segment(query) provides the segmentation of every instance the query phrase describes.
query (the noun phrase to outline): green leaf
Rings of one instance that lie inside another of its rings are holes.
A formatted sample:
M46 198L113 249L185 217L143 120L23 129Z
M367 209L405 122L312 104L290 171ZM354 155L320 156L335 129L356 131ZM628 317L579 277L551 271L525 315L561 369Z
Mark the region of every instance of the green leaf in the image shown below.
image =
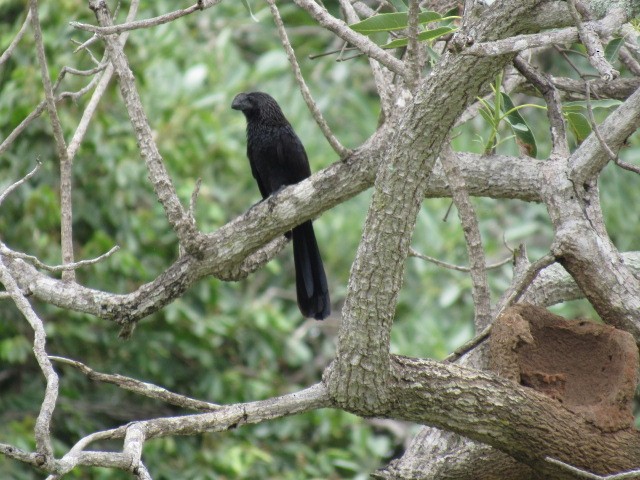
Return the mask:
M408 22L408 13L404 12L396 13L379 14L368 18L360 22L355 23L349 26L355 31L364 34L369 34L377 32L399 30L407 28ZM419 25L442 20L442 16L436 12L426 11L420 13L418 19Z
M421 42L428 41L432 40L441 36L453 32L457 28L445 26L447 27L439 27L435 29L426 31L418 34L417 39ZM383 48L390 49L403 47L408 44L408 38L403 38L397 39L382 46Z
M611 62L617 57L618 52L624 41L622 37L618 38L615 38L610 41L605 48L605 56L608 61Z
M390 0L391 4L395 7L398 12L405 12L409 9L408 8L407 4L402 0Z
M506 93L502 92L502 108L506 115L505 118L511 127L515 135L518 145L522 147L529 156L535 158L537 154L537 147L535 138L527 123L514 105L512 100Z
M587 118L583 114L574 112L568 112L564 114L567 120L570 128L576 138L578 143L582 142L592 131L591 125Z
M592 109L603 108L610 108L619 106L622 102L620 100L612 99L605 99L601 100L594 100L590 101ZM564 112L579 112L583 109L587 108L587 101L574 101L565 103L562 108Z
M248 0L242 0L243 5L244 5L251 17L255 22L258 22L258 20L254 15L252 11L251 7Z

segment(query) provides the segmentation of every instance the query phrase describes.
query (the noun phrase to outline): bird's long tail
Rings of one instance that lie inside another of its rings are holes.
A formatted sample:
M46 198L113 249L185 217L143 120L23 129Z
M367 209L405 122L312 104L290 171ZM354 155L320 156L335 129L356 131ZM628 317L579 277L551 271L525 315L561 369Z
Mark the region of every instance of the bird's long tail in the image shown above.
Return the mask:
M318 320L326 318L330 313L330 302L326 277L311 220L293 228L292 235L293 239L294 261L296 273L296 279L297 299L300 310L305 317L312 317Z

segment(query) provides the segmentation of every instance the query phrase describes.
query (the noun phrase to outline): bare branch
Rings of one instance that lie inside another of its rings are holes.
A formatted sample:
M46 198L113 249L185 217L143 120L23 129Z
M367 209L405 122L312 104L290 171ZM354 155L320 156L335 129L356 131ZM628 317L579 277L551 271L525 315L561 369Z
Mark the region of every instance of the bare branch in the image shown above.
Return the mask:
M41 74L45 92L47 107L53 131L60 163L61 245L63 263L72 263L74 259L73 246L72 219L72 200L71 196L72 182L72 162L67 153L66 143L56 108L54 95L46 59L38 12L38 0L29 0L37 55L40 66ZM63 271L63 281L75 281L75 274L73 270Z
M612 80L619 77L620 73L614 69L604 56L604 48L592 23L583 23L582 19L576 8L575 0L568 0L567 4L578 31L580 39L587 51L589 61L594 68L600 73L602 79L606 81Z
M409 0L407 32L408 40L404 62L406 66L406 82L411 92L414 92L417 87L420 76L419 45L417 38L418 34L418 17L420 9L418 0Z
M476 214L471 201L455 155L449 144L443 146L440 157L441 163L445 171L451 189L453 201L457 208L467 246L472 283L473 287L472 292L475 308L475 322L476 332L484 329L491 323L491 314L490 295L486 270L486 261Z
M82 117L67 148L67 154L71 162L75 156L86 133L89 124L94 114L101 99L104 94L114 72L113 64L109 63L101 77L95 90L83 113ZM133 21L138 10L139 0L132 0L126 21ZM120 41L123 46L126 44L128 33L125 33L120 36Z
M198 233L195 225L181 204L157 146L147 117L135 84L135 80L122 46L118 38L108 34L105 39L108 54L118 76L120 88L140 149L141 154L145 161L156 196L163 207L168 221L176 233L180 242L188 252L199 249ZM112 22L106 4L103 0L90 0L90 7L94 12L99 23L103 26L111 26Z
M640 87L640 78L627 78L625 77L606 82L599 79L590 80L590 85L593 95L599 98L613 98L623 100L627 98ZM584 99L584 81L572 79L564 77L557 77L549 76L552 83L556 88L570 94L568 99Z
M194 399L178 394L169 391L163 388L150 383L144 382L128 377L117 374L107 374L95 371L86 365L78 361L57 356L49 356L49 359L58 362L71 366L75 368L92 380L115 385L123 389L151 398L158 400L183 408L204 411L215 411L222 406Z
M551 254L547 254L531 264L529 266L525 273L519 278L514 278L515 284L511 287L511 291L509 294L498 307L495 317L499 316L506 308L518 302L528 288L542 270L556 262L555 257Z
M9 195L24 183L37 173L37 172L42 165L42 161L38 160L37 159L37 163L33 170L28 173L21 179L15 182L4 190L0 195L0 206L7 197Z
M514 58L514 65L522 75L538 89L542 94L547 104L547 114L550 124L551 137L553 146L551 154L552 158L566 158L570 155L564 119L561 108L561 103L558 91L554 86L547 75L539 72L520 54Z
M148 28L170 22L195 12L207 9L221 2L223 0L202 0L185 9L178 10L153 18L135 21L127 21L126 23L118 25L98 26L76 22L70 22L71 26L78 29L93 32L101 36L111 35L142 28Z
M328 142L341 159L345 158L350 154L349 150L344 147L334 135L312 97L311 93L304 80L293 49L288 38L282 19L274 0L267 0L284 49L303 97L309 109Z
M615 153L635 130L640 118L640 88L632 94L600 124L600 132L605 144ZM570 157L570 179L578 185L581 185L592 180L607 164L611 159L602 145L601 141L595 134L589 136Z
M397 89L393 83L395 75L382 64L369 56L369 63L373 76L380 101L380 105L383 116L388 117L392 112L392 108L395 100L393 92ZM367 17L377 13L359 2L355 5L351 4L350 0L340 0L340 4L349 23L356 23L361 19L355 9L365 9L365 14ZM348 44L344 43L343 49ZM381 8L381 4L378 8Z
M495 56L518 52L535 48L543 47L555 44L563 44L577 41L579 38L577 29L572 27L543 32L541 33L517 35L496 41L474 44L466 48L458 53L462 55L485 56Z
M397 74L403 76L405 72L405 67L402 61L399 60L373 42L365 36L357 33L341 20L334 17L325 9L311 0L294 0L297 5L305 10L321 25L334 33L339 37L357 47L366 55L376 60Z
M470 272L470 268L468 267L461 266L442 261L434 257L429 256L422 254L418 252L414 249L410 248L409 252L409 256L416 257L442 267L453 270L467 273ZM508 257L503 260L495 263L486 265L486 269L489 270L498 268L510 262L513 258Z
M546 456L545 461L558 466L565 470L574 474L580 478L584 478L590 480L618 480L637 479L640 474L640 469L632 470L615 474L607 475L598 475L578 468L554 458Z
M488 324L484 329L484 330L473 338L463 344L442 360L442 362L447 363L453 363L470 351L475 348L483 342L488 338L491 332L493 324Z
M33 348L36 359L46 379L45 395L37 418L34 430L35 435L37 452L45 457L42 465L52 465L55 459L51 441L50 426L58 395L58 377L49 360L45 349L46 345L46 335L42 321L37 315L22 293L18 285L4 264L3 258L0 254L0 281L11 296L14 303L31 326L34 331L34 337Z
M156 278L127 294L114 294L77 285L66 285L39 272L32 266L18 260L8 259L7 263L23 288L28 289L35 297L63 308L80 311L123 324L136 321L160 309L178 297L196 282L209 275L224 280L239 280L266 263L287 243L282 234L303 220L314 218L335 205L355 196L373 184L384 147L389 141L383 128L351 156L348 162L337 162L313 175L308 179L285 189L270 202L263 202L206 237L205 243L217 247L202 258L186 255L178 259ZM543 161L496 155L483 156L459 152L458 159L469 193L475 196L489 196L493 198L513 198L533 202L540 202ZM436 163L424 195L428 198L450 196L451 192L440 164Z
M31 21L31 11L32 10L28 9L26 17L20 29L7 48L0 57L0 67L12 56L13 52L25 34L29 24Z
M18 448L8 444L0 443L0 453L4 455L9 458L37 467L41 467L45 462L44 456L41 454L33 452L26 452Z
M197 201L202 183L202 179L198 178L194 187L191 197L188 211L194 222L195 222L195 210Z
M139 472L143 447L145 440L145 431L140 425L135 422L127 426L125 437L123 444L123 455L127 458L132 472ZM145 473L148 479L149 477L148 472L143 464L142 469L143 479ZM140 478L140 475L136 475Z
M41 115L47 108L47 101L43 100L3 141L0 145L0 155L7 151L9 147L24 130L28 127L30 123ZM93 88L99 80L99 77L94 77L86 86L75 92L63 92L55 97L55 102L58 103L67 98L75 100L82 96ZM65 72L64 68L61 73Z
M631 171L640 175L640 168L621 160L618 155L614 153L603 138L594 116L591 102L590 83L588 80L585 84L585 91L587 106L588 117L593 131L604 150L612 161L622 168Z
M40 261L37 257L20 252L13 251L7 247L4 243L0 242L0 252L1 254L11 258L18 258L33 264L37 267L53 273L77 269L89 265L96 264L108 258L121 248L117 245L113 247L107 252L93 259L84 260L71 263L53 266L50 266Z

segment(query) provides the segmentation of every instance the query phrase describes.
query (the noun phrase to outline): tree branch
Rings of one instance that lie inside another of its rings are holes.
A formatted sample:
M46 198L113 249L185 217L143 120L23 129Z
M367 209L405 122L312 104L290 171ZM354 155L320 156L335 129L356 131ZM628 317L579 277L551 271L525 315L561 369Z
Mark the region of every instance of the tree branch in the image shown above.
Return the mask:
M47 107L53 131L60 163L60 193L61 215L61 246L63 263L73 263L74 259L73 245L72 214L72 160L68 155L62 127L57 112L53 90L47 64L43 42L38 12L38 0L28 0L31 13L31 21L34 32L34 38L45 94ZM62 273L63 280L70 282L75 281L75 271L67 270Z
M46 351L46 335L42 321L34 311L22 293L19 287L4 264L4 258L0 254L0 282L4 285L5 289L12 299L16 306L31 326L34 332L33 348L35 357L46 381L45 395L36 422L34 429L37 453L43 456L42 466L46 467L52 465L54 461L54 454L50 434L51 422L58 395L58 377L49 360Z
M15 36L5 51L0 56L0 67L12 56L13 52L21 40L24 36L31 21L31 9L29 8L27 12L27 15L20 29Z
M213 411L218 410L222 406L194 399L178 394L169 391L156 385L128 377L117 374L107 374L95 371L86 365L78 361L57 356L50 355L48 359L71 366L77 369L91 380L115 385L123 389L176 406L183 408L204 411Z
M339 141L332 132L312 97L311 93L304 80L293 49L290 43L280 14L274 0L267 0L284 49L303 97L309 109L328 142L341 159L346 158L350 153Z
M143 28L148 28L168 23L177 19L195 12L204 10L220 3L223 0L200 0L195 4L187 8L178 10L153 18L135 21L127 19L126 23L118 25L106 25L97 26L76 22L69 22L71 26L78 29L96 33L102 36L106 36Z
M110 35L104 37L109 57L119 78L120 89L131 121L142 156L145 161L155 193L163 207L168 221L176 233L180 242L188 252L198 251L200 235L191 219L181 204L165 166L161 155L153 138L153 134L136 88L133 74L129 67L123 48L117 37ZM90 0L89 4L101 26L111 26L112 22L106 4L103 0Z
M305 10L321 25L334 33L339 37L357 47L367 56L376 60L398 75L404 76L405 70L405 65L399 60L373 42L365 36L357 33L342 21L332 16L327 10L320 6L312 0L293 0L297 5Z
M477 333L485 329L491 324L491 306L486 267L486 261L477 218L462 176L457 164L457 157L448 144L442 148L440 159L448 179L452 193L453 202L457 208L467 246L472 284L472 292L475 309L475 317L474 322Z

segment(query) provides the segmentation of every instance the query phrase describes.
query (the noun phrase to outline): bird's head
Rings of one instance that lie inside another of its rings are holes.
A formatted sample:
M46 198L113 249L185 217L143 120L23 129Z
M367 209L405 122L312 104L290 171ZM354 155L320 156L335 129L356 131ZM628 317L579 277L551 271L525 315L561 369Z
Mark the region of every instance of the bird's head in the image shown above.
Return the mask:
M242 111L248 120L257 120L266 123L274 123L278 124L287 123L283 113L275 99L268 94L263 92L251 92L245 93L244 92L236 95L231 104L232 109Z

